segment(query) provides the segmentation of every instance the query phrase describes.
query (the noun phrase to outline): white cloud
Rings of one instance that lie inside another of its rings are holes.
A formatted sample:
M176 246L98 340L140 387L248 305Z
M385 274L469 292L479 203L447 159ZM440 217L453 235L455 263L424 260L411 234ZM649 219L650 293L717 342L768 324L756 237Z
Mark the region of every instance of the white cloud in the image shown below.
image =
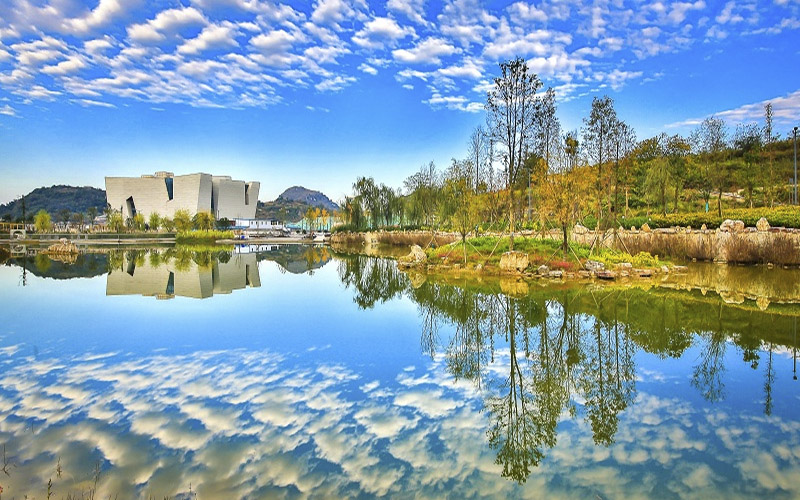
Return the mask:
M363 28L356 33L353 38L353 42L362 47L373 49L383 48L385 46L395 46L397 41L409 37L416 37L415 30L411 27L401 27L395 20L385 17L377 17L366 23Z
M114 45L109 37L107 37L100 39L95 39L84 42L84 47L87 53L92 54L101 53L113 47Z
M161 12L154 18L144 23L131 25L127 29L128 36L134 41L142 43L149 43L158 42L164 40L167 35L173 34L182 28L194 25L203 25L208 22L202 12L192 7L187 8L169 9Z
M313 11L311 15L311 20L315 23L329 25L339 29L339 24L348 19L363 19L363 15L359 9L366 9L365 2L358 0L353 1L343 0L316 0Z
M138 2L127 0L99 0L99 4L84 17L70 19L64 22L67 29L79 33L85 33L97 28L103 27L112 21L116 17L124 13L126 7L129 7Z
M426 39L409 49L397 49L392 51L395 60L410 64L440 64L440 56L445 56L460 52L460 49L458 49L443 39L430 37Z
M373 75L377 75L378 71L377 69L365 63L363 63L359 65L358 69L363 72L366 73Z
M335 76L335 77L323 80L315 85L315 87L319 92L331 91L335 92L340 90L356 80L356 77L340 76Z
M0 114L8 116L16 116L16 110L9 105L7 104L1 107L0 108Z
M43 67L41 72L52 75L64 75L76 72L86 67L86 63L81 57L73 56L64 61L60 62L56 65Z
M430 26L431 24L425 19L425 0L388 0L386 4L387 10L405 15L410 20L422 26Z
M236 40L237 31L230 25L217 25L213 24L205 27L198 36L187 41L177 49L179 53L186 54L197 54L212 49L216 49L239 46Z

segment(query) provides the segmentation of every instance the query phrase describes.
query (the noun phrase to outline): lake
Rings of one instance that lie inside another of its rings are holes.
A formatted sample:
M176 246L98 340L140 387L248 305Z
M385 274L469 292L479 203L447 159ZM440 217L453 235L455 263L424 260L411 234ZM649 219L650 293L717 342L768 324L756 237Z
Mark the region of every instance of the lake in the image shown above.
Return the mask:
M328 247L270 246L217 249L157 248L85 254L66 263L39 256L13 258L0 267L0 441L3 445L2 498L128 498L186 499L391 497L630 498L800 498L800 384L796 379L798 271L697 265L688 277L672 277L662 284L606 286L500 280L437 279L398 271L393 260L332 252Z

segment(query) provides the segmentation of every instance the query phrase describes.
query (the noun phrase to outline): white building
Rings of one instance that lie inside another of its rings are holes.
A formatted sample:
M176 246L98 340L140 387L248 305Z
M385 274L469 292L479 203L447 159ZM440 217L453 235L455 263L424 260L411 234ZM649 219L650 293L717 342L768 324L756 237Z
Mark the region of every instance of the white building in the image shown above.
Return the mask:
M203 173L176 176L170 172L157 172L153 175L144 175L138 178L132 177L105 177L107 201L113 208L121 211L124 219L140 213L147 219L151 213L157 213L163 217L173 217L176 210L185 209L192 216L201 211L209 211L218 219L254 218L260 186L259 182L246 182L232 179L228 176L215 176Z

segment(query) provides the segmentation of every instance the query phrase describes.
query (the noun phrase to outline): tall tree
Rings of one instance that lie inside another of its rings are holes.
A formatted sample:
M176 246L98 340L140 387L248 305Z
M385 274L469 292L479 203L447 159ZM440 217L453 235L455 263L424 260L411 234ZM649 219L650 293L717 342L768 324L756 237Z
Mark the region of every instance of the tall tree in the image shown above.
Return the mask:
M613 105L613 101L608 95L601 98L594 97L589 117L584 119L583 137L584 141L583 146L588 158L597 170L596 188L597 200L597 219L599 225L603 219L602 203L604 178L603 173L603 166L612 155L612 151L614 133L617 122L617 116ZM610 191L608 197L610 202Z
M765 178L764 184L770 207L774 206L774 191L776 182L773 159L774 155L773 148L773 108L771 103L767 103L765 107L764 144L764 148L767 155L768 163L768 167Z
M481 190L481 180L488 161L489 151L489 139L485 130L479 126L474 129L470 136L468 144L468 155L474 175L474 180L472 180L472 186L477 193Z
M506 176L506 184L509 191L509 202L510 247L513 251L513 242L515 227L515 199L513 186L523 165L524 156L532 135L537 104L535 95L542 85L537 75L529 72L528 66L524 59L518 58L500 63L501 76L494 78L494 86L488 94L486 106L487 116L487 124L492 142L501 150Z
M722 194L725 187L729 186L730 181L727 170L724 164L724 155L727 143L727 128L723 120L715 117L707 117L700 125L697 130L700 143L700 152L705 164L708 180L712 188L717 190L718 196L718 215L722 217ZM708 197L705 202L708 203Z

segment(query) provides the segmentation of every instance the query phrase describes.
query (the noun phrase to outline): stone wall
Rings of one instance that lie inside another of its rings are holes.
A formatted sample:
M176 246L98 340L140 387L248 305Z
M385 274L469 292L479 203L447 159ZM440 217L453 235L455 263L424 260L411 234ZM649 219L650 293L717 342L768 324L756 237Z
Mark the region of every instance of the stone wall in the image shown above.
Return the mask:
M571 233L571 240L582 244L617 248L633 254L643 251L660 256L722 262L758 262L794 265L800 264L800 230L788 228L771 228L768 224L759 222L759 228L747 227L740 221L727 221L718 229L695 229L678 227L653 229L643 228L608 230L604 232L596 232L577 225ZM561 239L560 234L550 233L546 237Z

